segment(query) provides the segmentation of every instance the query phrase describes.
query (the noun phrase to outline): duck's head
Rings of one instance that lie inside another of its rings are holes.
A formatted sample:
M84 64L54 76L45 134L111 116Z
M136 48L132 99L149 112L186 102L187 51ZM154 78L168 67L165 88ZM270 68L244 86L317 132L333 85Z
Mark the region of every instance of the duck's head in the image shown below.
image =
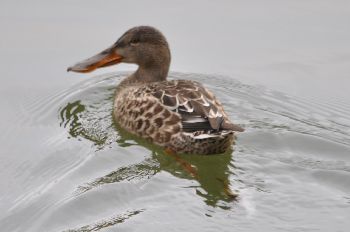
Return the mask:
M139 70L161 70L167 74L169 68L171 56L167 41L160 31L150 26L138 26L130 29L126 32L110 47L90 58L78 63L73 66L69 67L67 71L81 72L82 73L90 72L98 68L109 66L123 62L136 64L139 66Z

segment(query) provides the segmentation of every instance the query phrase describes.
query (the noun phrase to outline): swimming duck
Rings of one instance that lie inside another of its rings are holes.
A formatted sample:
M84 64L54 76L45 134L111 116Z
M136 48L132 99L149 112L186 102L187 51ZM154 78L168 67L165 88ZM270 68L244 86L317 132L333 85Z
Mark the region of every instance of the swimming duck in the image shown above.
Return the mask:
M131 133L139 136L176 153L211 154L223 153L233 145L235 131L244 131L241 127L232 123L225 112L222 105L211 92L200 83L192 80L167 80L171 58L168 42L160 31L150 26L139 26L130 29L126 32L110 47L98 54L68 68L68 71L84 73L93 71L98 68L110 66L121 62L137 64L138 68L135 72L120 82L116 89L113 114L115 120L122 128Z

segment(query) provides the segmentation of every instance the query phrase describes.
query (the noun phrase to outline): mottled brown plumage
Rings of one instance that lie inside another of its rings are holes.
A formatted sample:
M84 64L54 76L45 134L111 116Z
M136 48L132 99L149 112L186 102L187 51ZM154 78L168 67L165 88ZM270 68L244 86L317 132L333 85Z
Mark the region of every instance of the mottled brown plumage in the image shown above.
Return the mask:
M117 86L114 105L114 118L121 127L132 133L149 140L156 144L181 153L212 154L225 152L232 144L234 140L234 131L243 131L243 129L230 121L221 104L212 93L201 84L190 80L166 80L170 63L170 52L167 41L159 31L151 27L143 26L130 29L111 47L101 53L70 68L68 70L79 72L88 72L100 67L104 67L121 62L138 64L139 67L135 73L125 79Z

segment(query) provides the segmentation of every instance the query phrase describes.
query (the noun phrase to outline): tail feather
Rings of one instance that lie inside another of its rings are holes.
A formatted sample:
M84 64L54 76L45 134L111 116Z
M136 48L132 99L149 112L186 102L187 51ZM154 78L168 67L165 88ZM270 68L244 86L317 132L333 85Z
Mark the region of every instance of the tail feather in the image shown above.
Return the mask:
M228 122L224 121L222 124L222 128L225 130L230 130L234 131L243 132L244 130L243 128L235 124Z

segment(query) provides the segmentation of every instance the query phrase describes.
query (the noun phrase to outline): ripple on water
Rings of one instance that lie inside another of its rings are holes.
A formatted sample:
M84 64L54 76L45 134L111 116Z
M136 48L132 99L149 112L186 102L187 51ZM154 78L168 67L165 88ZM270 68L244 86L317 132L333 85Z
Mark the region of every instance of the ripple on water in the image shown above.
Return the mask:
M46 167L30 174L36 177L45 174L51 184L34 197L24 193L25 202L20 200L5 221L4 227L37 231L94 231L110 228L150 230L214 230L226 231L283 230L302 231L332 228L346 228L347 222L342 215L349 213L350 148L350 107L347 103L294 97L262 87L245 85L228 77L210 75L171 73L170 77L176 79L190 79L200 81L213 91L222 102L232 119L246 128L246 132L239 134L234 150L221 155L207 156L180 155L170 156L157 147L126 133L114 124L112 116L114 87L126 73L104 75L84 81L71 88L32 102L24 110L31 120L24 122L33 126L58 125L57 138L47 138L47 156L38 162L38 167ZM25 218L21 225L13 223L17 218ZM66 150L49 150L56 145ZM68 158L81 151L78 159ZM238 198L233 197L235 192L240 192Z

